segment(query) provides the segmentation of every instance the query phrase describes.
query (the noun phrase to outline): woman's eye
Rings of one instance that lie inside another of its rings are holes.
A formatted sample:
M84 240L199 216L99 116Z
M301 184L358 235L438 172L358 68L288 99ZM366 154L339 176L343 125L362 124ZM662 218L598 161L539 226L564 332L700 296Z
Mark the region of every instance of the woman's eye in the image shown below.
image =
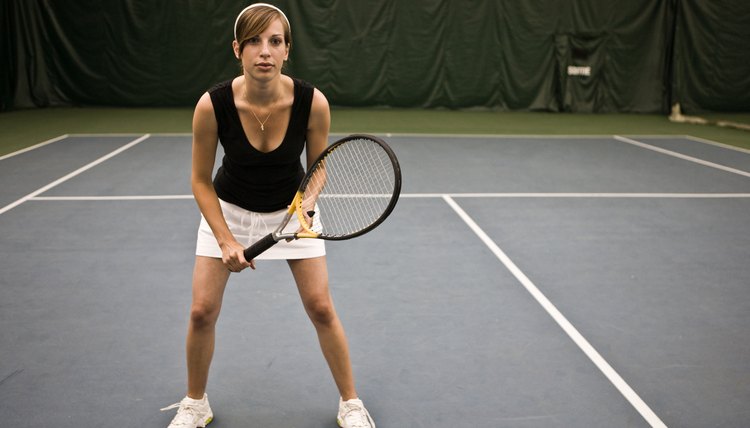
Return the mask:
M275 39L271 39L271 44L274 46L278 46L282 44L283 43L281 39L273 38Z

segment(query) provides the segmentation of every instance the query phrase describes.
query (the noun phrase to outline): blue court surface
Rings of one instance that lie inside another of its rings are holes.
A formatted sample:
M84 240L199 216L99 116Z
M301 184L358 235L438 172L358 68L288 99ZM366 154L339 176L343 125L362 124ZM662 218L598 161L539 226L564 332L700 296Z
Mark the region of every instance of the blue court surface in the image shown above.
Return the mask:
M380 428L443 427L748 427L750 410L750 152L687 136L472 136L384 135L400 159L404 181L401 198L392 216L374 232L349 241L327 243L332 292L350 342L358 390ZM190 191L190 135L108 135L66 135L0 159L0 425L10 427L166 427L173 414L158 411L185 396L185 341L198 210ZM334 427L338 395L285 262L259 262L257 270L232 275L225 297L208 391L216 418L209 427Z

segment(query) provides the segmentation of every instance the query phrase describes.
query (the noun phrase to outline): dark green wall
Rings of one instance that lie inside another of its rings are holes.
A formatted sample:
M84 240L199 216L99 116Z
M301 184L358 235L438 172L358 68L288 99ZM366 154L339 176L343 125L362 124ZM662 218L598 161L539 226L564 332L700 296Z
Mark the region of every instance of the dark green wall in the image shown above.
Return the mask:
M287 72L310 81L324 91L334 106L440 107L589 112L666 112L674 101L682 102L683 111L719 110L750 111L750 19L750 3L746 0L495 0L304 0L274 2L288 14L294 38ZM239 73L231 51L232 27L237 13L249 2L208 0L2 0L0 8L2 71L0 77L1 109L72 105L137 106L189 106L214 83Z

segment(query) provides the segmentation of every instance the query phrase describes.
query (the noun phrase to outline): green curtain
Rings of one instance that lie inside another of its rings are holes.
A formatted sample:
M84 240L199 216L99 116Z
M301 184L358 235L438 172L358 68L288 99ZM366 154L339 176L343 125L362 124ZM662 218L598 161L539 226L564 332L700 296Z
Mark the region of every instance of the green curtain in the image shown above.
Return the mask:
M666 112L673 101L680 101L686 110L750 110L750 70L746 59L750 53L750 2L743 0L704 1L694 0L484 0L301 0L272 2L286 11L292 25L293 45L286 72L309 81L324 91L332 105L592 112ZM210 85L240 73L231 49L233 19L248 2L208 0L4 0L0 7L2 70L0 85L1 109L75 105L133 106L191 106Z
M680 0L677 5L677 12L674 63L673 101L681 104L683 112L726 111L750 111L750 0L727 0L715 1L693 0Z

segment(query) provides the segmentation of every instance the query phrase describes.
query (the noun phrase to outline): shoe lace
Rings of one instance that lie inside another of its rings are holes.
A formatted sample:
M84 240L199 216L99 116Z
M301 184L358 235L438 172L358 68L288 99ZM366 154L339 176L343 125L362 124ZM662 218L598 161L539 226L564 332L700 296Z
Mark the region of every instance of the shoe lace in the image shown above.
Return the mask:
M350 403L344 403L344 412L342 417L346 422L348 427L355 428L371 428L370 419L365 409L358 405Z
M177 408L178 412L172 421L170 426L178 426L183 425L192 427L198 417L199 410L191 404L179 402L166 407L159 410L166 411Z

